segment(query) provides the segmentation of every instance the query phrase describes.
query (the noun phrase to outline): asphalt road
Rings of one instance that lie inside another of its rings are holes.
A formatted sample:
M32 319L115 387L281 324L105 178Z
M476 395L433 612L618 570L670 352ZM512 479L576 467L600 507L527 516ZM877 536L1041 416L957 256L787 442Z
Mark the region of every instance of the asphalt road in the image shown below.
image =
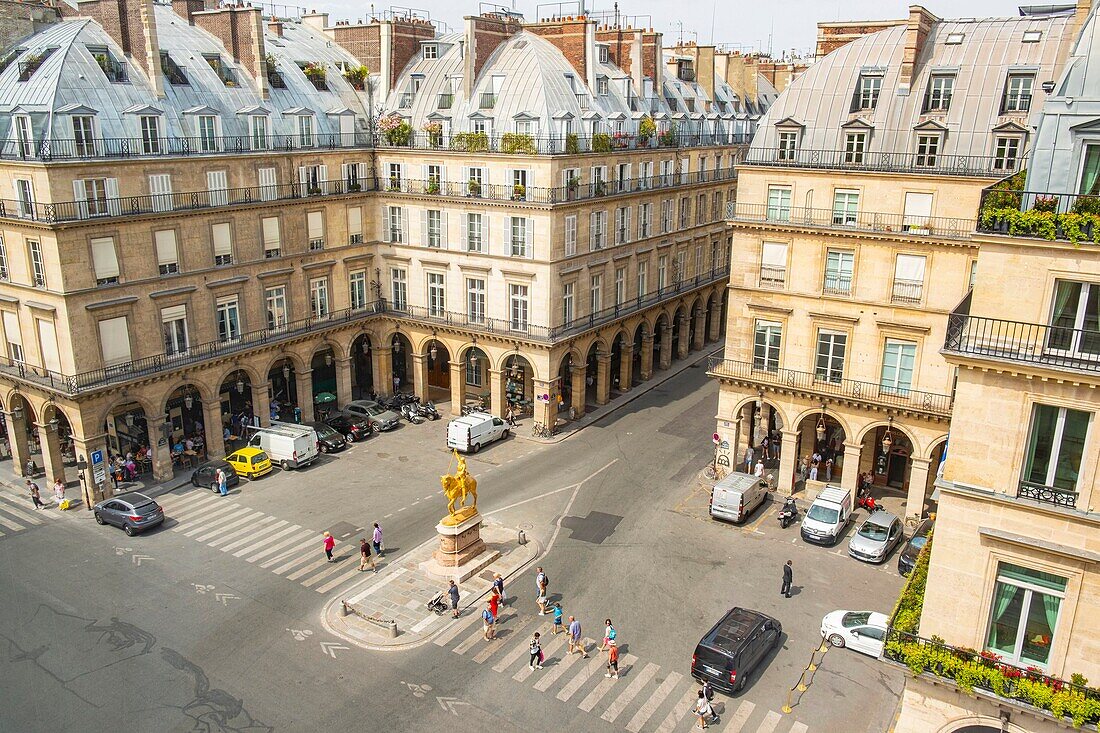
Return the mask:
M682 715L693 645L725 610L737 604L772 614L784 624L784 643L739 696L720 699L721 730L805 733L809 731L883 731L889 726L902 683L900 674L848 650L831 650L788 716L780 711L818 642L820 618L837 607L889 611L901 585L892 557L882 568L858 564L840 550L808 546L797 539L797 527L781 530L769 505L742 528L716 523L706 517L706 494L697 487L697 471L708 461L717 389L701 369L693 367L560 444L548 447L515 437L467 459L479 482L479 506L496 517L509 526L523 526L550 549L542 563L551 577L551 595L596 638L609 615L620 632L622 679L605 680L601 663L562 656L558 637L546 640L546 668L529 673L525 640L544 621L535 616L533 571L509 585L515 600L503 617L498 641L487 645L471 623L436 643L397 653L351 649L321 629L318 616L345 572L293 553L321 555L319 532L330 529L344 551L376 521L383 523L390 558L431 538L444 506L437 477L451 468L443 442L444 422L402 426L309 468L242 483L219 514L171 520L163 528L135 538L93 523L87 513L29 512L22 497L0 495L0 683L9 702L0 709L0 731L128 731L471 730L687 731L693 720ZM780 567L787 558L795 563L795 597L779 596ZM576 493L558 490L591 477Z

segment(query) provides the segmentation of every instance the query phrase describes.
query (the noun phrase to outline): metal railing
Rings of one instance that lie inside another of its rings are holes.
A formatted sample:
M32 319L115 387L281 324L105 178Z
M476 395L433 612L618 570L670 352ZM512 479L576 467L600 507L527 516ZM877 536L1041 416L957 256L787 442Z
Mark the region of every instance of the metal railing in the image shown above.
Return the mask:
M763 264L760 266L759 279L761 287L782 289L785 285L786 277L786 266L767 265Z
M68 201L45 204L6 199L0 199L0 218L20 219L46 223L82 221L106 218L244 205L276 201L342 195L375 190L373 180L362 180L351 185L343 181L324 181L315 187L299 183L206 191L109 198L97 198L79 202Z
M72 138L56 138L40 140L30 144L11 139L0 141L0 159L57 160L81 160L103 158L163 157L282 152L302 150L322 150L372 146L372 139L368 133L332 133L328 134L314 134L305 140L299 135L255 135L221 136L98 138L93 142Z
M980 356L1053 368L1100 374L1100 331L1061 327L972 316L966 313L954 312L949 317L943 350L959 354Z
M1018 170L1025 156L1014 159L998 158L994 156L927 154L887 151L861 151L796 149L782 148L762 148L752 147L743 161L747 165L761 165L781 167L838 170L909 173L925 173L930 172L947 175L991 177L1005 176Z
M1079 492L1021 480L1018 487L1017 497L1062 507L1071 508L1076 508Z
M847 379L826 379L813 373L784 369L763 369L755 367L753 363L711 357L708 372L718 379L742 379L775 387L802 390L817 394L856 400L945 417L951 416L953 401L952 396Z
M813 226L845 231L864 231L880 233L899 233L920 236L940 236L956 238L969 238L974 230L974 221L970 219L939 217L916 217L890 213L862 211L852 212L821 208L771 207L765 203L752 203L739 201L726 203L726 218L735 221L758 223L768 222L786 226Z
M1100 196L1015 190L1000 187L1003 183L983 190L979 205L977 231L1041 239L1100 243Z
M852 275L839 275L826 273L823 283L823 292L827 294L851 296Z
M675 133L667 132L648 136L599 134L590 136L566 135L537 136L514 133L494 134L461 132L444 134L415 131L404 137L390 139L381 134L374 143L380 148L406 148L432 150L448 150L457 152L544 155L603 153L632 150L674 149L688 147L745 146L751 137L745 134Z
M892 286L891 299L893 303L910 304L915 304L921 302L923 294L923 281L900 279L895 279Z

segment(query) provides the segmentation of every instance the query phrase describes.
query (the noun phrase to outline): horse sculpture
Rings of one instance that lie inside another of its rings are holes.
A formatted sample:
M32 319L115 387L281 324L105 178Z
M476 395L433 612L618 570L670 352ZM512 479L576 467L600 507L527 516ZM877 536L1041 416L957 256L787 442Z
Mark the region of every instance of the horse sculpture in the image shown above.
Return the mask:
M448 500L448 514L454 516L463 509L468 496L472 499L470 507L476 513L477 493L477 480L467 472L464 458L460 457L455 475L445 475L441 477L441 484Z

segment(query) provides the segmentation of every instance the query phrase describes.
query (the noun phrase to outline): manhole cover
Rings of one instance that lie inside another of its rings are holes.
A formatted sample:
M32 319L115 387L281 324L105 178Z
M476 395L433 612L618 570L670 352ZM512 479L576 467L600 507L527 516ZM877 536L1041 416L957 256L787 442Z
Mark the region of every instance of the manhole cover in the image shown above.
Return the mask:
M532 528L534 526L530 523L522 523L518 525L518 529L528 530Z

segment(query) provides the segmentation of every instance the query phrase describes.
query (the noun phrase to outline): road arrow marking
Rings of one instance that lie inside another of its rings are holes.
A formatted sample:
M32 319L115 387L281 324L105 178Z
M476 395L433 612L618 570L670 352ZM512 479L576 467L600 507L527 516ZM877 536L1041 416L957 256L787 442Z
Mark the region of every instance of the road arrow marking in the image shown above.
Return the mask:
M335 659L337 650L349 650L349 647L333 642L328 642L322 641L320 643L323 653Z
M443 710L448 711L457 716L459 714L455 708L459 705L470 705L470 703L451 697L437 697L437 702Z
M216 600L221 602L223 606L227 606L229 600L240 600L240 597L229 593L215 593Z
M140 566L144 560L151 560L155 559L150 556L140 555L136 554L131 556L133 564Z

